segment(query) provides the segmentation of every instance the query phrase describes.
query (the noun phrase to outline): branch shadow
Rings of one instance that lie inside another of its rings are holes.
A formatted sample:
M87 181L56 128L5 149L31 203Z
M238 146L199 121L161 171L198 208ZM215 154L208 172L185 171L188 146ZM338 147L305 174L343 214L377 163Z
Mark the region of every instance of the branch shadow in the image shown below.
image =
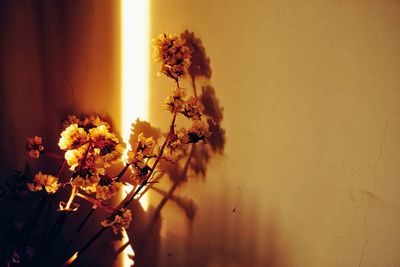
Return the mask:
M221 125L223 118L223 109L221 106L214 87L209 84L212 73L210 65L210 58L206 56L206 51L200 38L196 37L193 32L185 31L181 36L186 39L186 43L192 50L192 63L189 69L189 77L191 81L194 94L204 106L204 113L211 133L206 143L196 144L192 144L186 156L177 162L173 163L165 160L160 161L159 165L161 172L154 180L158 182L162 177L167 176L171 183L169 189L161 189L155 184L151 184L150 188L162 196L160 202L155 206L151 206L148 211L144 211L140 205L135 204L133 208L135 218L131 228L127 230L129 241L116 253L120 253L129 244L133 247L135 254L133 258L135 265L140 267L149 266L159 266L161 240L160 233L162 223L161 212L168 202L172 201L178 206L185 215L189 223L194 221L198 208L193 198L177 195L176 190L185 183L190 182L190 178L206 178L208 162L215 156L223 154L225 143L225 131ZM146 137L152 136L156 141L160 136L160 131L144 123L137 121L134 127L134 134L142 131ZM202 87L199 95L196 82L198 78L207 79L207 85ZM131 141L136 140L135 136L131 136Z

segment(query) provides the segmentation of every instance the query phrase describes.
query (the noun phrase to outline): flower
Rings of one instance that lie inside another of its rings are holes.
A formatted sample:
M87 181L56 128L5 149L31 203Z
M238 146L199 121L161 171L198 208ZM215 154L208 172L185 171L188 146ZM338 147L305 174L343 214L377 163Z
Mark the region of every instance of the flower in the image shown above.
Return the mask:
M101 165L104 167L108 167L120 160L124 152L125 146L121 144L119 144L119 140L114 134L110 132L106 125L102 124L98 126L89 130L90 139L94 148L94 154L96 157L96 164Z
M79 168L81 169L75 171L72 175L71 184L80 188L86 192L90 194L96 192L96 188L98 183L100 179L98 173L96 173L96 170L92 168L87 167L85 168Z
M132 167L132 171L133 175L140 179L140 180L146 178L146 177L151 170L151 169L144 160L144 154L142 153L138 153L128 152L128 163L129 161Z
M200 120L204 109L204 107L197 98L193 97L190 97L186 102L181 113L185 115L187 118L195 120Z
M81 146L76 149L74 149L66 151L65 155L64 156L67 163L70 167L70 170L75 170L82 161L84 161L85 157L86 157L86 163L90 161L87 160L87 158L89 155L88 151L87 151L89 148L89 144L84 144L86 145Z
M74 149L88 142L88 137L86 131L75 123L70 125L61 133L61 137L58 144L61 150L66 150Z
M205 121L199 120L197 120L193 122L192 126L188 129L187 133L189 138L189 143L196 143L202 140L206 140L204 139L209 136L209 129L208 125Z
M96 198L101 200L105 200L109 199L118 193L122 187L122 183L114 181L110 176L106 175L99 175L100 179L96 187Z
M73 124L78 124L76 125L81 126L82 124L81 120L74 115L68 115L66 120L63 123L63 128L64 130L69 126Z
M92 115L90 116L85 118L82 122L82 127L87 131L93 128L97 127L101 125L105 126L108 130L109 129L111 128L110 124L100 119L100 117L96 115Z
M167 159L172 160L178 159L184 155L186 151L186 146L189 142L189 138L185 129L181 129L170 137L168 141L164 151L164 155Z
M163 109L169 110L172 113L177 112L181 112L185 103L185 101L184 99L186 95L186 93L185 89L179 88L179 87L172 90L170 95L168 96L167 97L164 102Z
M58 182L58 178L55 178L57 177L51 175L43 174L40 172L35 175L35 176L31 183L28 183L28 186L29 190L34 191L40 191L44 189L50 194L54 193L59 189L60 185Z
M42 138L38 136L35 136L31 138L27 138L27 142L25 150L25 152L29 157L34 158L39 158L39 157L42 152L43 154L45 149L42 143Z
M188 69L191 63L191 51L189 47L185 44L186 40L182 38L172 34L162 34L152 41L153 45L153 57L156 62L161 62L161 68L160 73L164 74L168 77L178 80L178 79L186 76L188 72Z
M129 228L130 223L132 220L132 215L131 210L122 208L120 208L110 217L102 221L101 224L104 227L110 227L110 225L113 229L114 234L117 234L122 231L122 228L126 228L125 229Z

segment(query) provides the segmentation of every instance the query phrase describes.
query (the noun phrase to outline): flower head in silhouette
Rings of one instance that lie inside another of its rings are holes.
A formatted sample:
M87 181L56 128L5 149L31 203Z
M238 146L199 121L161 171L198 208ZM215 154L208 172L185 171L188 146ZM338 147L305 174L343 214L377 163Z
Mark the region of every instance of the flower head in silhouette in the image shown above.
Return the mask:
M32 158L39 158L39 157L42 152L43 154L45 149L42 143L42 138L38 136L35 136L31 138L27 138L27 142L26 146L25 151L28 156Z

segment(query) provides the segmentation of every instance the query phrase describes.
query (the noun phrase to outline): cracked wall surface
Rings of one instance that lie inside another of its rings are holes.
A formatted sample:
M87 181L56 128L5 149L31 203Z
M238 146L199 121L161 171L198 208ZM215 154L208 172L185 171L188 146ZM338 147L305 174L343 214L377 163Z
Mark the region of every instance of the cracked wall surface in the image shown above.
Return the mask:
M193 221L186 220L179 207L171 202L162 211L160 256L160 266L260 266L399 266L400 258L400 167L399 162L400 152L400 3L395 1L161 1L154 0L152 4L152 37L164 31L180 32L187 29L194 32L202 41L211 64L212 76L210 81L224 109L223 127L227 130L224 155L211 159L205 179L194 179L176 190L177 195L192 198L197 207L197 213ZM152 119L163 118L157 104L163 101L166 91L160 92L170 84L161 78L152 76ZM159 194L154 193L151 198L155 206L159 200Z

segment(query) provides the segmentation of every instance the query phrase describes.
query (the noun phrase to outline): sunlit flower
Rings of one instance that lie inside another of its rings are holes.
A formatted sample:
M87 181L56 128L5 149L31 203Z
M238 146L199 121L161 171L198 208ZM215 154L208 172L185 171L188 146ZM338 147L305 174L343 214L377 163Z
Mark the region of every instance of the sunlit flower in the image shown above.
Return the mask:
M101 222L102 227L112 227L114 234L117 234L121 232L124 227L125 229L129 228L129 226L132 220L132 215L131 210L122 208L118 210L117 210L115 214L109 218L106 219Z
M154 141L152 137L147 138L142 134L144 133L140 133L138 136L138 142L136 147L136 151L141 153L145 155L149 155L150 154L152 150L154 145Z
M153 57L155 61L161 63L161 68L160 72L173 79L178 80L178 79L186 76L188 72L188 69L191 63L191 51L189 47L185 44L186 40L180 37L170 34L161 34L156 38L152 40L153 46Z
M193 97L190 97L186 102L181 113L185 115L187 118L195 120L200 120L204 109L204 107L197 98Z
M86 131L75 123L69 126L61 133L61 137L58 144L61 150L66 150L74 149L88 142L88 137Z
M29 190L34 191L40 191L44 189L45 190L50 194L54 193L59 189L60 185L58 182L58 178L55 177L51 175L43 174L40 172L36 174L31 183L28 183L28 186Z
M189 138L189 143L196 143L202 140L206 140L204 139L209 136L209 128L207 122L201 120L197 120L193 122L192 126L188 129L187 133Z
M187 145L189 141L189 138L185 129L181 129L171 136L168 141L164 151L164 155L167 159L172 160L178 159L184 155L185 154Z
M96 127L89 130L90 137L92 144L94 148L94 153L96 157L96 164L101 165L108 167L120 160L123 154L125 147L123 144L119 144L119 139L112 133L109 130L105 125L100 125Z
M144 154L142 153L138 153L128 152L128 161L131 165L131 169L134 176L140 180L144 179L148 174L151 170L151 169L147 164L145 161Z
M169 110L172 113L177 112L181 112L183 109L185 102L184 97L185 99L186 93L185 89L180 88L176 88L172 90L170 95L168 96L167 97L164 102L163 109Z
M29 157L34 158L39 158L40 154L44 152L45 149L42 143L42 138L38 136L35 136L31 138L27 138L27 142L25 150L25 152Z
M122 183L114 181L110 176L106 175L99 175L100 179L96 187L96 198L101 200L105 200L109 199L118 193L122 187Z
M87 150L89 149L89 144L84 144L86 145L81 146L76 149L74 149L66 151L64 156L67 163L70 167L70 170L75 170L78 166L80 163L82 161L89 156L89 154ZM88 162L87 159L86 162Z
M100 179L97 172L96 174L96 170L89 168L82 168L80 169L75 171L72 175L72 177L71 184L80 188L86 192L88 193L92 193L96 192L96 188L98 183Z
M93 128L97 127L101 125L105 126L107 129L111 129L110 124L100 119L100 117L96 115L92 115L90 116L85 118L82 123L83 128L87 131L88 131Z

